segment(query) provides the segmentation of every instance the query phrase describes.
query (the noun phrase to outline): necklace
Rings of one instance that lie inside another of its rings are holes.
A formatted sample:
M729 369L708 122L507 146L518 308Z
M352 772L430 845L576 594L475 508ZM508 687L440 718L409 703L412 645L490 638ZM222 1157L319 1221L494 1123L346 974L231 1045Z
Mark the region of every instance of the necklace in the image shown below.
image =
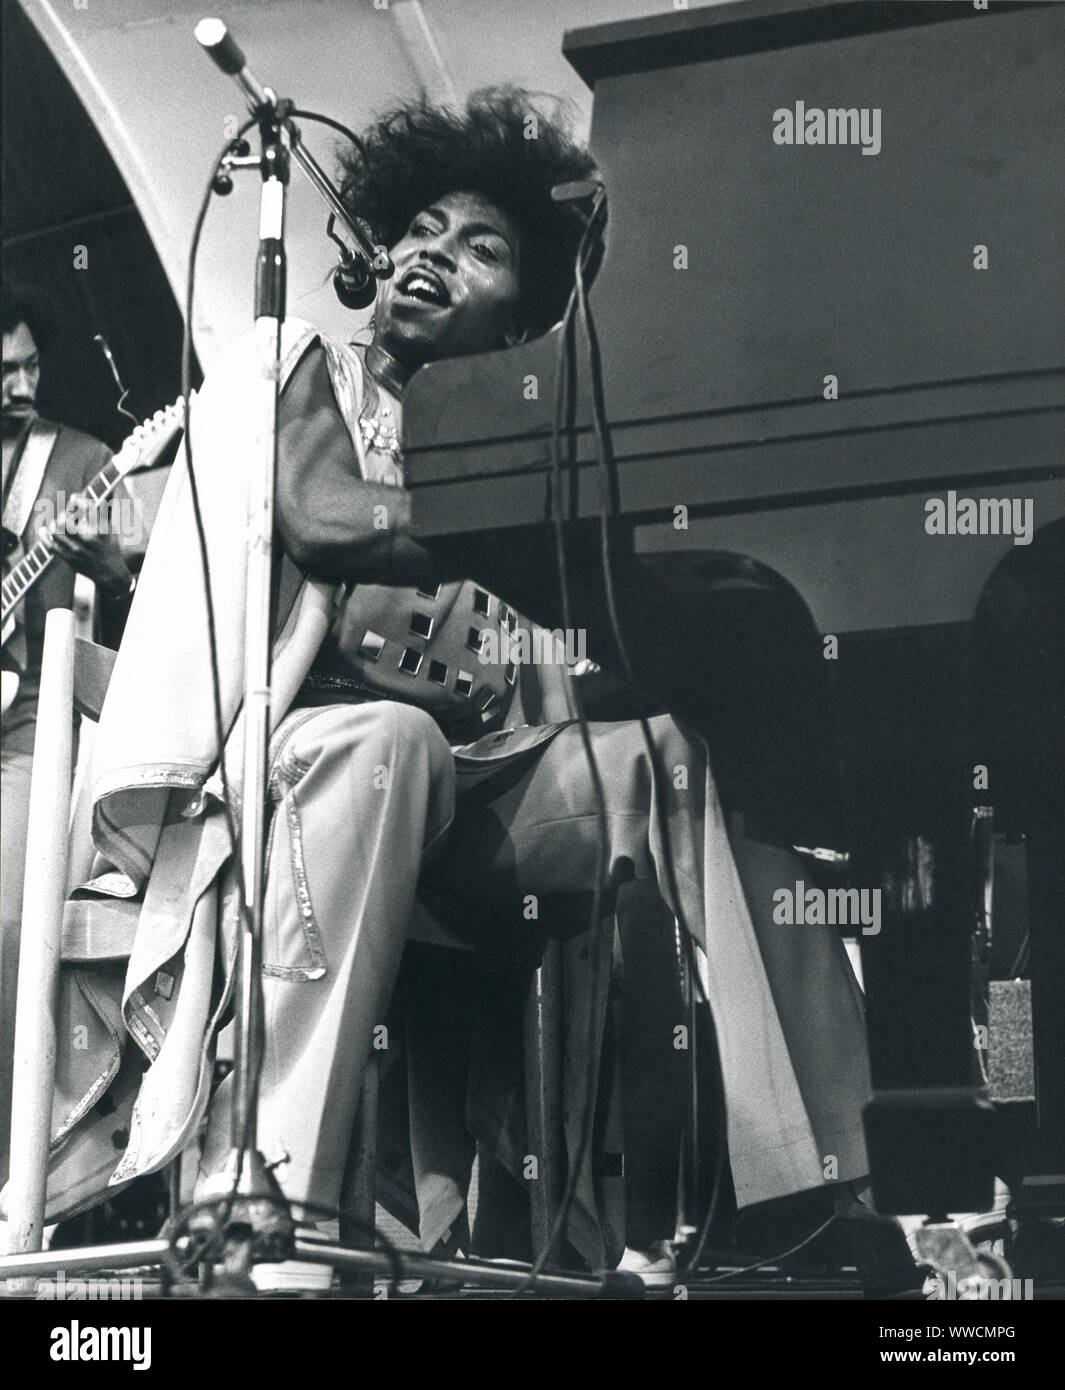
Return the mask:
M402 451L399 441L399 430L392 405L383 397L377 381L370 367L367 352L364 379L366 388L363 408L358 421L364 448L388 454L397 466L402 466Z
M391 408L381 403L379 414L370 415L365 412L361 414L358 421L363 443L365 448L387 453L398 463L402 461L402 451L399 441L399 433L393 421Z

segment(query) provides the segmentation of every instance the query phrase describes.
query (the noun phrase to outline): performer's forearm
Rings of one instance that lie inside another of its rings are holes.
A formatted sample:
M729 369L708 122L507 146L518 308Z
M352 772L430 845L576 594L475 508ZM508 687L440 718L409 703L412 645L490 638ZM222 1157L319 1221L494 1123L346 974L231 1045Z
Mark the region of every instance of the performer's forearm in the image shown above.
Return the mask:
M402 584L428 579L433 571L429 553L411 536L411 496L404 488L353 480L342 492L332 494L328 488L304 496L302 510L292 513L279 504L278 521L282 542L293 561L317 579Z
M434 568L427 552L411 535L411 495L401 486L365 481L332 388L324 351L313 348L292 374L281 399L281 463L278 477L277 522L280 539L289 556L312 576L330 581L405 584L430 579Z

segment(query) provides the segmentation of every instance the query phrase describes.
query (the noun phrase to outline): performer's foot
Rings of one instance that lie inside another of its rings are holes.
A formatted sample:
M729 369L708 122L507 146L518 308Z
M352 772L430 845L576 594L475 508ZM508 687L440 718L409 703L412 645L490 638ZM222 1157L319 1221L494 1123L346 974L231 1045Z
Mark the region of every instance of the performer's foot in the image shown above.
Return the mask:
M845 1233L866 1300L921 1300L925 1297L924 1286L931 1269L916 1260L902 1226L897 1219L878 1215L860 1205L837 1218Z
M251 1276L257 1290L261 1293L317 1293L328 1292L332 1286L334 1272L332 1266L313 1264L296 1260L277 1263L263 1263L253 1266Z
M671 1243L666 1240L658 1240L635 1246L627 1247L618 1266L618 1272L636 1274L648 1288L670 1288L676 1283L677 1264Z

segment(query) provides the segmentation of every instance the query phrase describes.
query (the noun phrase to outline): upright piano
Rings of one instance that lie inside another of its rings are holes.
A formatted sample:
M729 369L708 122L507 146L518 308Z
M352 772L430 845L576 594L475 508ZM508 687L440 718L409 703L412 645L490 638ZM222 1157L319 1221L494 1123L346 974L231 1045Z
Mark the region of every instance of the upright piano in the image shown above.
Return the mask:
M993 644L995 597L1061 571L1065 418L1065 12L1059 4L896 3L890 0L744 0L568 33L563 51L594 93L591 143L609 199L604 256L591 290L614 461L614 545L625 627L641 682L654 699L704 728L729 799L776 834L810 836L848 853L854 882L883 889L884 927L862 940L874 1092L865 1120L878 1207L929 1213L987 1208L991 1196L993 1135L972 1025L976 829L987 808L1028 838L1039 1148L1028 1177L1032 1201L1065 1215L1065 962L1063 845L1052 782L1018 812L1003 769L1002 730L982 717L990 671L1014 669ZM416 373L406 397L406 453L419 533L548 626L562 624L550 517L556 505L566 517L576 625L588 628L590 655L617 658L605 618L599 551L600 490L587 361L577 334L578 396L564 431L567 460L563 496L551 494L551 441L561 328L535 342L488 356L437 362ZM1005 738L1005 761L1062 774L1060 719L1022 723ZM1035 633L1037 681L1060 683L1060 641ZM817 112L840 111L837 143L817 143ZM994 498L976 535L959 518Z

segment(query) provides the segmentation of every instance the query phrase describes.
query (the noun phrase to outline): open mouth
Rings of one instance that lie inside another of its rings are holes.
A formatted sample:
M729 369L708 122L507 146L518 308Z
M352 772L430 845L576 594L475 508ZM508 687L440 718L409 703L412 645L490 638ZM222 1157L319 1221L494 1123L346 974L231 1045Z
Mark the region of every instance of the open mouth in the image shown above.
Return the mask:
M398 289L405 296L438 307L447 307L450 303L450 296L443 282L436 273L423 267L418 267L407 272L399 282Z

